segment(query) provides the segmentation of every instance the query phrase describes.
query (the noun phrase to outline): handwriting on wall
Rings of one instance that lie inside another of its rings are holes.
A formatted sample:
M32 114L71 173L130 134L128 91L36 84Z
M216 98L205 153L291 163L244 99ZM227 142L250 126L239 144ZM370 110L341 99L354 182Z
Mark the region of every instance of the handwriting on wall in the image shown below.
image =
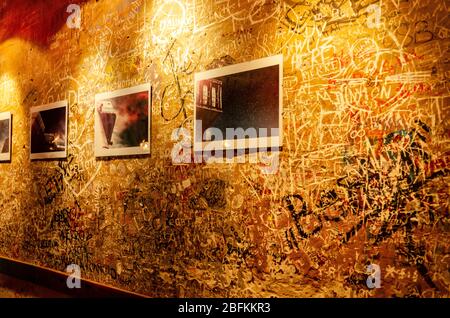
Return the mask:
M253 1L205 0L173 1L117 0L105 2L82 1L80 28L62 27L37 43L20 37L0 43L0 110L14 112L13 161L0 167L0 254L63 271L70 264L79 264L83 277L152 296L221 297L372 296L449 297L449 154L449 61L450 45L447 1L418 0L392 1L364 0L315 1L267 0ZM277 54L284 55L284 144L278 174L264 175L256 164L171 164L171 132L176 128L193 129L193 73ZM147 82L152 83L152 157L98 160L93 157L94 94ZM29 108L62 99L69 100L69 157L64 161L29 162ZM369 289L366 285L368 264L378 264L381 269L381 288ZM71 12L64 12L61 21L66 21Z

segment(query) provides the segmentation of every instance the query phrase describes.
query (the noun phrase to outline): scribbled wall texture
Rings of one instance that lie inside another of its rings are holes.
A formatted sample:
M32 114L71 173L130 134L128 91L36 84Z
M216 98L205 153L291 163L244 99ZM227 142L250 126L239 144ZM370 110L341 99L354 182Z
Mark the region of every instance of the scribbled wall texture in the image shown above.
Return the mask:
M0 3L0 111L11 111L14 117L12 162L0 165L0 255L63 271L71 262L81 265L83 277L150 296L248 297L320 297L450 297L449 169L450 161L449 99L450 57L450 2L446 0L215 0L177 0L25 1L7 0ZM243 62L277 54L284 54L284 146L280 155L280 170L275 174L263 174L261 164L171 164L172 130L181 126L192 131L194 73L228 64ZM96 160L93 152L94 94L148 82L153 85L151 158ZM29 108L63 99L69 100L69 158L65 161L29 161ZM381 288L371 290L366 287L366 267L372 263L381 267ZM69 3L79 3L82 15L81 29L70 29L65 22L70 14L65 11Z

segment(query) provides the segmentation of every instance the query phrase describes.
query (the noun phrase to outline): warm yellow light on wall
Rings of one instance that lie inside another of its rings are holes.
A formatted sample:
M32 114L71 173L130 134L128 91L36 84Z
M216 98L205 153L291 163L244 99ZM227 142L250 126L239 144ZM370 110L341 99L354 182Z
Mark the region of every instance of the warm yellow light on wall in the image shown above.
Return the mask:
M0 111L6 110L10 110L11 107L16 107L20 102L20 97L19 99L20 93L16 81L8 74L0 75Z

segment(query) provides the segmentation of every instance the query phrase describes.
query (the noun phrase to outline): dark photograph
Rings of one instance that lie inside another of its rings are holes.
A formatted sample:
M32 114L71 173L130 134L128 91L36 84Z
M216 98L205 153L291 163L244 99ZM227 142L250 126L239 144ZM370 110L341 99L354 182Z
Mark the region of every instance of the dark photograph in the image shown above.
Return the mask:
M32 109L31 122L31 159L62 158L66 158L67 138L67 102L59 102L53 104L37 107Z
M196 104L195 115L196 121L195 138L196 144L210 141L209 131L214 127L219 136L215 134L212 141L220 141L220 134L224 141L250 137L268 139L279 138L279 131L275 130L280 128L281 92L281 75L282 62L279 56L268 58L226 67L196 74L196 87L195 98ZM246 136L238 136L227 134L227 130L241 128L246 132L254 131L256 135ZM201 129L197 126L201 125Z
M11 115L8 111L7 113L0 113L0 161L8 161L10 160L11 136Z

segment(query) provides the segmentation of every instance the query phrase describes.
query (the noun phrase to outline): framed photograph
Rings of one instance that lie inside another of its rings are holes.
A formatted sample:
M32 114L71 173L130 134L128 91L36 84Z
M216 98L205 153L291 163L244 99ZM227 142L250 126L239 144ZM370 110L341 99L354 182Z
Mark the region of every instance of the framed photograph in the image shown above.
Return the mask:
M11 149L12 145L11 140L12 117L10 112L0 113L0 162L7 162L11 160Z
M95 95L95 156L100 157L141 155L146 155L150 154L151 87L149 83L129 88L101 94Z
M194 152L202 152L205 148L218 150L239 149L262 149L268 147L274 149L282 146L282 103L283 55L278 55L243 63L224 67L195 74L194 143Z
M31 108L31 141L30 156L32 160L39 159L48 159L67 158L67 152L68 108L68 101L62 101L46 105Z

